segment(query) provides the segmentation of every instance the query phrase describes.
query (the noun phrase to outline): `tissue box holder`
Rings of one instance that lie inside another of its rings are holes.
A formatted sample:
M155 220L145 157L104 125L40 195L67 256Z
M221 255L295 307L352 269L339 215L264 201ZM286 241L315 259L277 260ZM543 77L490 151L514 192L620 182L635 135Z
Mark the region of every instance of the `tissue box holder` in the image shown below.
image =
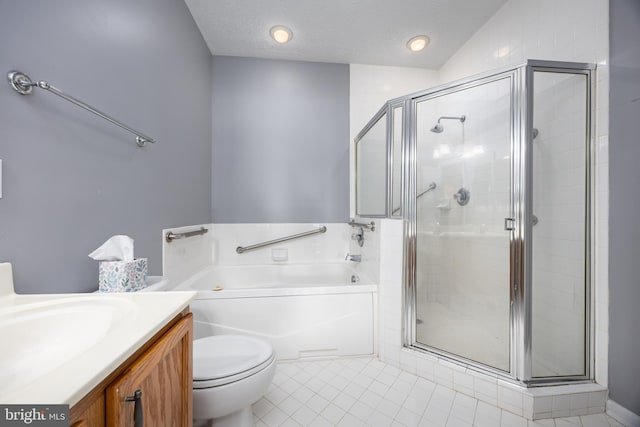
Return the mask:
M147 258L141 258L130 261L101 261L99 264L99 292L133 292L141 289L146 286L147 274Z

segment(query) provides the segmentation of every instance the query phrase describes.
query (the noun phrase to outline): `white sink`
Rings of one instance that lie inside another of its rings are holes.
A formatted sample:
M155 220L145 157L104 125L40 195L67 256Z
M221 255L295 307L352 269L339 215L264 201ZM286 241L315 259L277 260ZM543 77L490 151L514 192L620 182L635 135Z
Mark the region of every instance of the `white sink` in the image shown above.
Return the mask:
M7 263L0 263L0 380L0 401L4 404L67 404L73 406L132 355L177 315L183 311L195 296L196 292L175 292L68 294L15 295L11 265Z
M127 319L132 319L136 308L133 302L103 295L82 297L64 298L21 304L0 312L0 339L3 349L0 356L0 381L4 389L16 389L33 381L50 371L68 362L98 344L112 329L125 327Z

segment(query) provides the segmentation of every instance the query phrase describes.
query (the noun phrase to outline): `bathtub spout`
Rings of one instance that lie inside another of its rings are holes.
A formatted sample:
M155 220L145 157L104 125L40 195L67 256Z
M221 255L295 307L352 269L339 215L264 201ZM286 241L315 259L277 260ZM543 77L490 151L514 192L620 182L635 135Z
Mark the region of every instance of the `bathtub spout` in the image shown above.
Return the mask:
M345 259L346 260L356 262L361 262L361 255L352 255L348 253L347 252Z

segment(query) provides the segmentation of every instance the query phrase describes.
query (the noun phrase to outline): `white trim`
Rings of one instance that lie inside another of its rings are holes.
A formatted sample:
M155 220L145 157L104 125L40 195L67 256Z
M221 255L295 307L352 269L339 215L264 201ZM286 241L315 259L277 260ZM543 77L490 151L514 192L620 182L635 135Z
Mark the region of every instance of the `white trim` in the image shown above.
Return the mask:
M631 411L612 400L608 399L606 406L606 414L610 416L619 422L629 427L640 426L640 416Z

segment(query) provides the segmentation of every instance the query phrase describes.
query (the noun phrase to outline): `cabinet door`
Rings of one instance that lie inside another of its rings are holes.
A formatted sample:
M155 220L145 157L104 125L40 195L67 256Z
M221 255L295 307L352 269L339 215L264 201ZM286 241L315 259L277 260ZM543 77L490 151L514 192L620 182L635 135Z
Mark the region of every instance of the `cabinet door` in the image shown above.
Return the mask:
M96 397L92 399L88 405L84 409L79 405L72 407L70 413L70 427L105 427L105 402L104 391Z
M143 425L156 427L192 426L192 420L192 314L189 313L160 338L154 345L137 360L117 379L106 388L107 426L121 426L142 427L139 422L137 426L134 420L134 412L136 405L141 405ZM132 400L138 390L138 402Z

